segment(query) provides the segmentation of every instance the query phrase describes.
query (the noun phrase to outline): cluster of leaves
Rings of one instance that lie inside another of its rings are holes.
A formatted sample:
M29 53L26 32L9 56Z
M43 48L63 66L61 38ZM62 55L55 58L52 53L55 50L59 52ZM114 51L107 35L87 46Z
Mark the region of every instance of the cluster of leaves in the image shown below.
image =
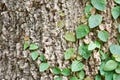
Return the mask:
M51 67L52 69L52 73L55 75L59 76L63 75L64 76L68 76L70 80L91 80L91 78L86 76L85 75L84 69L84 65L82 61L83 60L88 60L91 55L93 50L97 49L99 51L101 59L101 63L100 67L99 72L95 77L95 80L102 80L103 76L105 79L106 80L120 80L120 46L117 44L111 44L109 48L110 52L106 53L104 53L101 49L102 46L101 43L104 43L108 41L109 39L109 34L107 31L103 30L102 31L98 31L97 36L97 40L94 41L89 44L87 44L79 45L77 53L76 50L72 47L68 48L64 53L64 59L67 60L71 60L72 63L66 68L61 69L57 66ZM103 11L106 10L106 4L107 4L106 0L90 0L91 2L91 4L86 5L85 9L84 13L85 11L86 18L88 18L88 25L84 24L81 24L76 28L75 33L71 32L69 32L65 33L64 38L69 42L76 42L76 40L82 39L86 36L88 35L91 30L92 29L98 27L102 22L102 16L99 14L91 14L91 10L94 8L99 11ZM42 72L43 72L49 68L50 68L50 66L45 59L44 55L40 55L40 57L39 57L39 53L36 51L39 47L35 44L30 44L27 40L24 44L24 50L28 48L31 52L30 57L31 55L32 60L35 60L39 58L43 62L39 65L39 71ZM111 13L114 19L117 19L120 15L120 6L116 6L112 8ZM57 77L53 80L62 80L62 78L61 77ZM113 0L116 2L114 3L120 4L120 0ZM59 27L62 26L62 22L60 22L58 23ZM120 34L120 24L118 27L118 31ZM120 36L118 36L118 41L120 44ZM110 53L112 54L109 54Z
M101 63L99 73L96 75L95 80L102 80L103 76L105 79L106 80L120 80L120 46L117 44L110 44L112 45L108 46L110 51L111 52L105 53L101 50L102 45L100 44L108 41L110 36L108 32L104 30L100 31L98 31L97 35L98 39L93 42L92 42L89 44L84 44L79 46L78 48L78 52L75 52L74 48L68 48L65 52L64 54L65 60L69 60L74 59L76 60L72 61L71 67L71 71L74 72L79 71L79 70L81 71L75 74L83 73L80 75L84 74L85 77L85 75L83 70L84 64L80 61L83 59L88 60L91 54L94 49L98 48L97 50L99 51L101 58ZM67 41L72 42L76 42L76 40L81 39L82 39L89 34L90 30L99 26L102 22L102 16L99 14L93 14L91 16L91 12L92 8L94 8L99 11L103 11L106 10L106 4L107 4L106 0L91 0L91 5L86 5L85 10L85 14L88 19L88 25L82 24L77 27L75 31L77 33L69 32L64 35L66 36L64 36ZM112 8L111 13L114 19L117 19L120 15L120 6L116 6ZM77 76L70 79L74 80L78 80L80 78ZM113 0L116 2L114 3L120 4L120 0ZM120 24L118 27L118 31L120 34ZM118 42L120 42L120 36L118 36ZM89 80L87 76L85 79L85 80ZM83 77L82 79L84 79ZM76 54L77 53L79 54ZM109 54L110 53L112 54Z
M49 64L47 63L44 55L43 54L39 55L39 52L36 50L39 49L38 45L34 44L36 43L31 43L30 45L29 41L25 41L24 44L24 50L28 49L29 47L30 53L31 51L30 55L33 61L37 60L37 59L41 60L42 63L39 65L39 71L42 72L43 72L49 68Z

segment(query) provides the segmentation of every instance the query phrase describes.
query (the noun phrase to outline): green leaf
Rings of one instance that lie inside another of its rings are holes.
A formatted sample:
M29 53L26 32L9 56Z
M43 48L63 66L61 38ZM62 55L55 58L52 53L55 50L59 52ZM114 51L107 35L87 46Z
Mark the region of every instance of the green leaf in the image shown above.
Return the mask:
M104 76L105 75L105 71L103 70L105 65L105 63L106 62L102 61L100 67L100 75Z
M85 14L89 14L92 9L92 6L90 5L86 5L84 12Z
M96 48L100 48L100 43L97 41L93 42L91 42L88 46L88 50L94 50Z
M118 31L120 34L120 23L118 27Z
M113 73L115 72L112 71L110 72L105 72L105 80L113 80Z
M120 75L118 74L113 74L113 80L120 80Z
M113 7L111 11L113 18L116 19L120 16L120 12L119 14L120 10L120 7L118 6L114 7Z
M89 32L89 27L85 25L79 25L76 29L76 35L77 39L79 39L85 37L90 31Z
M33 51L30 55L32 58L32 60L36 60L38 58L39 54L36 50L34 53Z
M102 16L98 14L96 15L91 15L88 20L88 21L90 28L94 28L101 24L102 20Z
M81 71L77 73L77 77L78 76L80 80L83 80L85 76L85 73L82 69Z
M113 58L114 57L116 61L120 62L120 54L113 54Z
M61 77L57 77L53 80L62 80L62 78Z
M63 70L62 68L61 74L65 76L69 76L71 73L70 69L68 68L64 68Z
M120 44L120 35L117 35L117 39Z
M39 59L42 61L46 61L45 56L42 54L41 54Z
M120 0L114 0L116 3L120 4Z
M113 61L114 60L111 60L107 61L104 67L104 71L110 71L114 70L117 66L117 62Z
M99 31L98 33L98 37L101 41L106 42L107 42L107 41L109 37L109 35L107 31Z
M111 44L110 47L110 52L113 54L120 54L120 46L119 45Z
M65 37L66 40L71 42L75 42L75 35L71 32L67 32L69 33L66 33L64 37Z
M72 72L76 72L82 70L84 68L84 64L76 60L72 62L71 67Z
M90 57L91 53L92 52L88 50L88 46L87 45L83 45L78 47L78 52L84 59L88 59Z
M65 51L64 56L66 60L71 58L74 54L75 52L74 48L69 48Z
M54 67L52 70L53 74L60 74L61 72L60 68L58 67Z
M93 80L91 77L87 76L84 80Z
M43 72L49 68L49 64L47 63L41 63L39 66L40 73L41 72Z
M97 74L95 77L95 80L102 80L100 75Z
M116 68L115 71L116 73L120 74L120 66Z
M106 60L108 58L108 54L103 52L104 51L99 51L101 55L101 60Z
M74 76L69 79L71 80L77 80L79 79L75 76Z
M33 44L30 44L29 50L34 50L38 49L38 46L36 44L32 43Z
M103 11L106 9L106 0L91 0L91 4L98 10Z
M24 50L26 50L29 46L30 45L29 41L25 41L24 44Z

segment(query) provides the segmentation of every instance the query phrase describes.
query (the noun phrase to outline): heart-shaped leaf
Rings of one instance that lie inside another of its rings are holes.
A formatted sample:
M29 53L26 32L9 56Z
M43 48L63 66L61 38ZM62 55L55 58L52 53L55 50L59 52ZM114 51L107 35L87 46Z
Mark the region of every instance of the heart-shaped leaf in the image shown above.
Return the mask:
M33 51L30 55L34 61L35 60L38 58L39 54L36 50L34 53Z
M90 5L86 5L85 10L84 9L85 14L89 14L92 9L92 6Z
M118 74L113 74L113 80L120 80L120 75Z
M74 54L75 52L74 48L69 48L65 51L64 56L66 60L71 58Z
M24 44L24 50L28 48L30 44L29 41L25 41Z
M84 59L88 59L90 57L91 53L92 52L88 50L88 46L87 45L83 45L78 47L78 52Z
M91 4L98 10L103 11L106 9L106 0L91 0Z
M77 39L79 39L85 37L89 32L89 27L85 25L79 25L76 29L76 35Z
M84 68L84 64L76 60L72 62L71 67L72 72L74 72L82 70Z
M119 14L120 10L120 6L115 6L117 7L113 7L111 11L113 18L116 19L120 16L120 12Z
M120 54L113 54L113 58L114 57L116 61L120 62Z
M120 4L120 0L114 0L116 3Z
M114 70L117 66L117 62L114 61L114 60L111 60L107 61L104 67L104 71L110 71Z
M98 14L96 15L91 15L88 20L88 21L90 28L94 28L101 24L102 20L102 16Z
M54 67L52 70L53 74L60 74L61 72L60 68L58 67Z
M119 67L115 69L115 72L119 74L120 74L120 65Z
M95 80L102 80L100 75L97 74L95 77Z
M62 68L61 74L65 76L69 76L71 73L70 69L68 68L64 68L63 70Z
M110 47L110 52L113 54L120 54L120 46L119 45L111 44Z
M79 79L83 80L85 76L85 73L82 69L81 71L77 73L77 75L79 78Z
M109 36L108 32L103 30L104 31L99 31L98 33L98 37L101 41L106 42L108 40Z
M32 43L33 44L30 44L29 50L34 50L38 49L38 46L36 44Z
M64 35L66 36L64 36L67 41L75 42L75 35L71 32L69 32Z
M88 46L88 50L94 50L96 48L100 48L100 43L97 41L93 42L91 42Z
M49 68L49 64L47 63L41 63L39 66L40 73L41 72L43 72Z

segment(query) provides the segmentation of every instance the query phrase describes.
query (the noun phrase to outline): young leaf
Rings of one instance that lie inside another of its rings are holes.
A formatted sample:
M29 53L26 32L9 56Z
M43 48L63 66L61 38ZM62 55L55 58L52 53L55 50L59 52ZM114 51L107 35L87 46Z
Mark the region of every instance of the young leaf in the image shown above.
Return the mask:
M75 52L74 48L69 48L65 51L64 56L66 60L71 58L74 54Z
M118 31L120 34L120 23L118 27Z
M106 42L108 40L109 36L108 32L106 31L99 31L98 33L98 37L101 41Z
M38 49L38 46L36 44L32 43L33 44L30 44L29 50L34 50Z
M116 3L120 4L120 0L114 0Z
M96 44L92 42L88 45L88 50L94 50L96 48Z
M120 62L120 54L113 54L113 58L114 57L116 61Z
M77 73L77 77L78 76L80 80L83 80L85 76L85 73L82 69L81 71Z
M101 55L101 60L106 60L108 58L108 54L101 51L99 51Z
M47 63L41 63L39 66L39 71L42 72L43 72L49 68L49 64Z
M118 74L113 74L113 80L120 80L120 75Z
M76 72L82 70L84 68L84 64L76 60L72 62L71 67L72 72Z
M102 80L100 75L97 74L95 77L95 80Z
M119 14L120 10L120 7L118 6L114 7L113 7L111 11L113 18L116 19L120 16L120 12Z
M105 80L113 80L113 73L115 72L112 71L110 72L105 72Z
M67 41L75 42L75 35L71 32L69 32L64 35L66 36L64 36Z
M84 12L85 14L89 14L92 8L92 6L90 5L86 5Z
M96 48L100 48L100 43L97 41L93 42L91 42L88 46L88 50L94 50Z
M77 39L79 39L85 37L89 32L89 27L85 25L79 25L76 29L76 35Z
M41 54L39 59L42 61L46 61L45 56L42 54Z
M24 50L26 50L29 46L29 41L25 41L24 44Z
M61 77L57 77L53 80L62 80L62 78Z
M60 74L61 72L60 68L58 67L54 67L52 70L53 74Z
M78 47L78 52L84 59L88 59L90 57L91 53L92 52L88 50L88 46L84 45Z
M94 28L101 24L102 20L102 16L98 14L96 15L91 15L88 20L88 21L90 28ZM100 0L98 0L98 1L99 1Z
M102 61L100 67L100 75L104 76L105 75L105 71L103 70L105 65L105 63L106 62Z
M120 74L120 66L116 68L115 71L116 73Z
M101 11L104 11L106 8L106 0L91 0L91 4L97 9Z
M69 79L71 80L77 80L79 79L75 76L74 76Z
M113 54L120 54L120 46L119 45L111 44L110 47L110 52Z
M34 53L33 51L30 55L32 58L32 60L36 60L38 58L39 54L36 50Z
M64 68L63 70L62 68L61 74L65 76L69 76L71 73L70 69L68 68Z
M110 71L114 70L117 66L117 62L113 61L114 60L111 60L107 61L104 67L104 71Z

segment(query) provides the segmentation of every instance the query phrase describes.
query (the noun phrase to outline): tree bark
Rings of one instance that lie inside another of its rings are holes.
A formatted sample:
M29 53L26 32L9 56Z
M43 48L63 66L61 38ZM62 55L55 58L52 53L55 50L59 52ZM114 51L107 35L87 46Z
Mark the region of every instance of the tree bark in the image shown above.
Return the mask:
M84 8L86 4L86 0L4 0L0 1L0 80L53 80L54 76L49 69L46 72L42 73L39 72L39 64L42 63L38 60L34 61L33 62L30 56L30 52L29 50L25 50L23 49L23 45L26 40L30 41L31 43L35 43L40 46L40 49L38 50L40 54L44 54L48 62L51 66L59 66L60 68L64 68L69 66L70 65L70 61L65 61L64 58L64 52L67 48L72 47L76 50L76 54L77 52L79 44L80 46L83 42L83 40L78 40L74 43L68 42L64 39L64 34L67 32L75 32L76 27L80 24L88 24L85 22L80 20L83 18L84 14ZM93 74L90 74L86 72L86 74L90 76L93 76L97 73ZM68 78L63 76L63 80L68 80ZM89 61L85 61L87 67ZM94 71L95 70L87 69L89 70L88 72ZM89 37L84 38L89 40ZM92 60L92 58L89 59Z

